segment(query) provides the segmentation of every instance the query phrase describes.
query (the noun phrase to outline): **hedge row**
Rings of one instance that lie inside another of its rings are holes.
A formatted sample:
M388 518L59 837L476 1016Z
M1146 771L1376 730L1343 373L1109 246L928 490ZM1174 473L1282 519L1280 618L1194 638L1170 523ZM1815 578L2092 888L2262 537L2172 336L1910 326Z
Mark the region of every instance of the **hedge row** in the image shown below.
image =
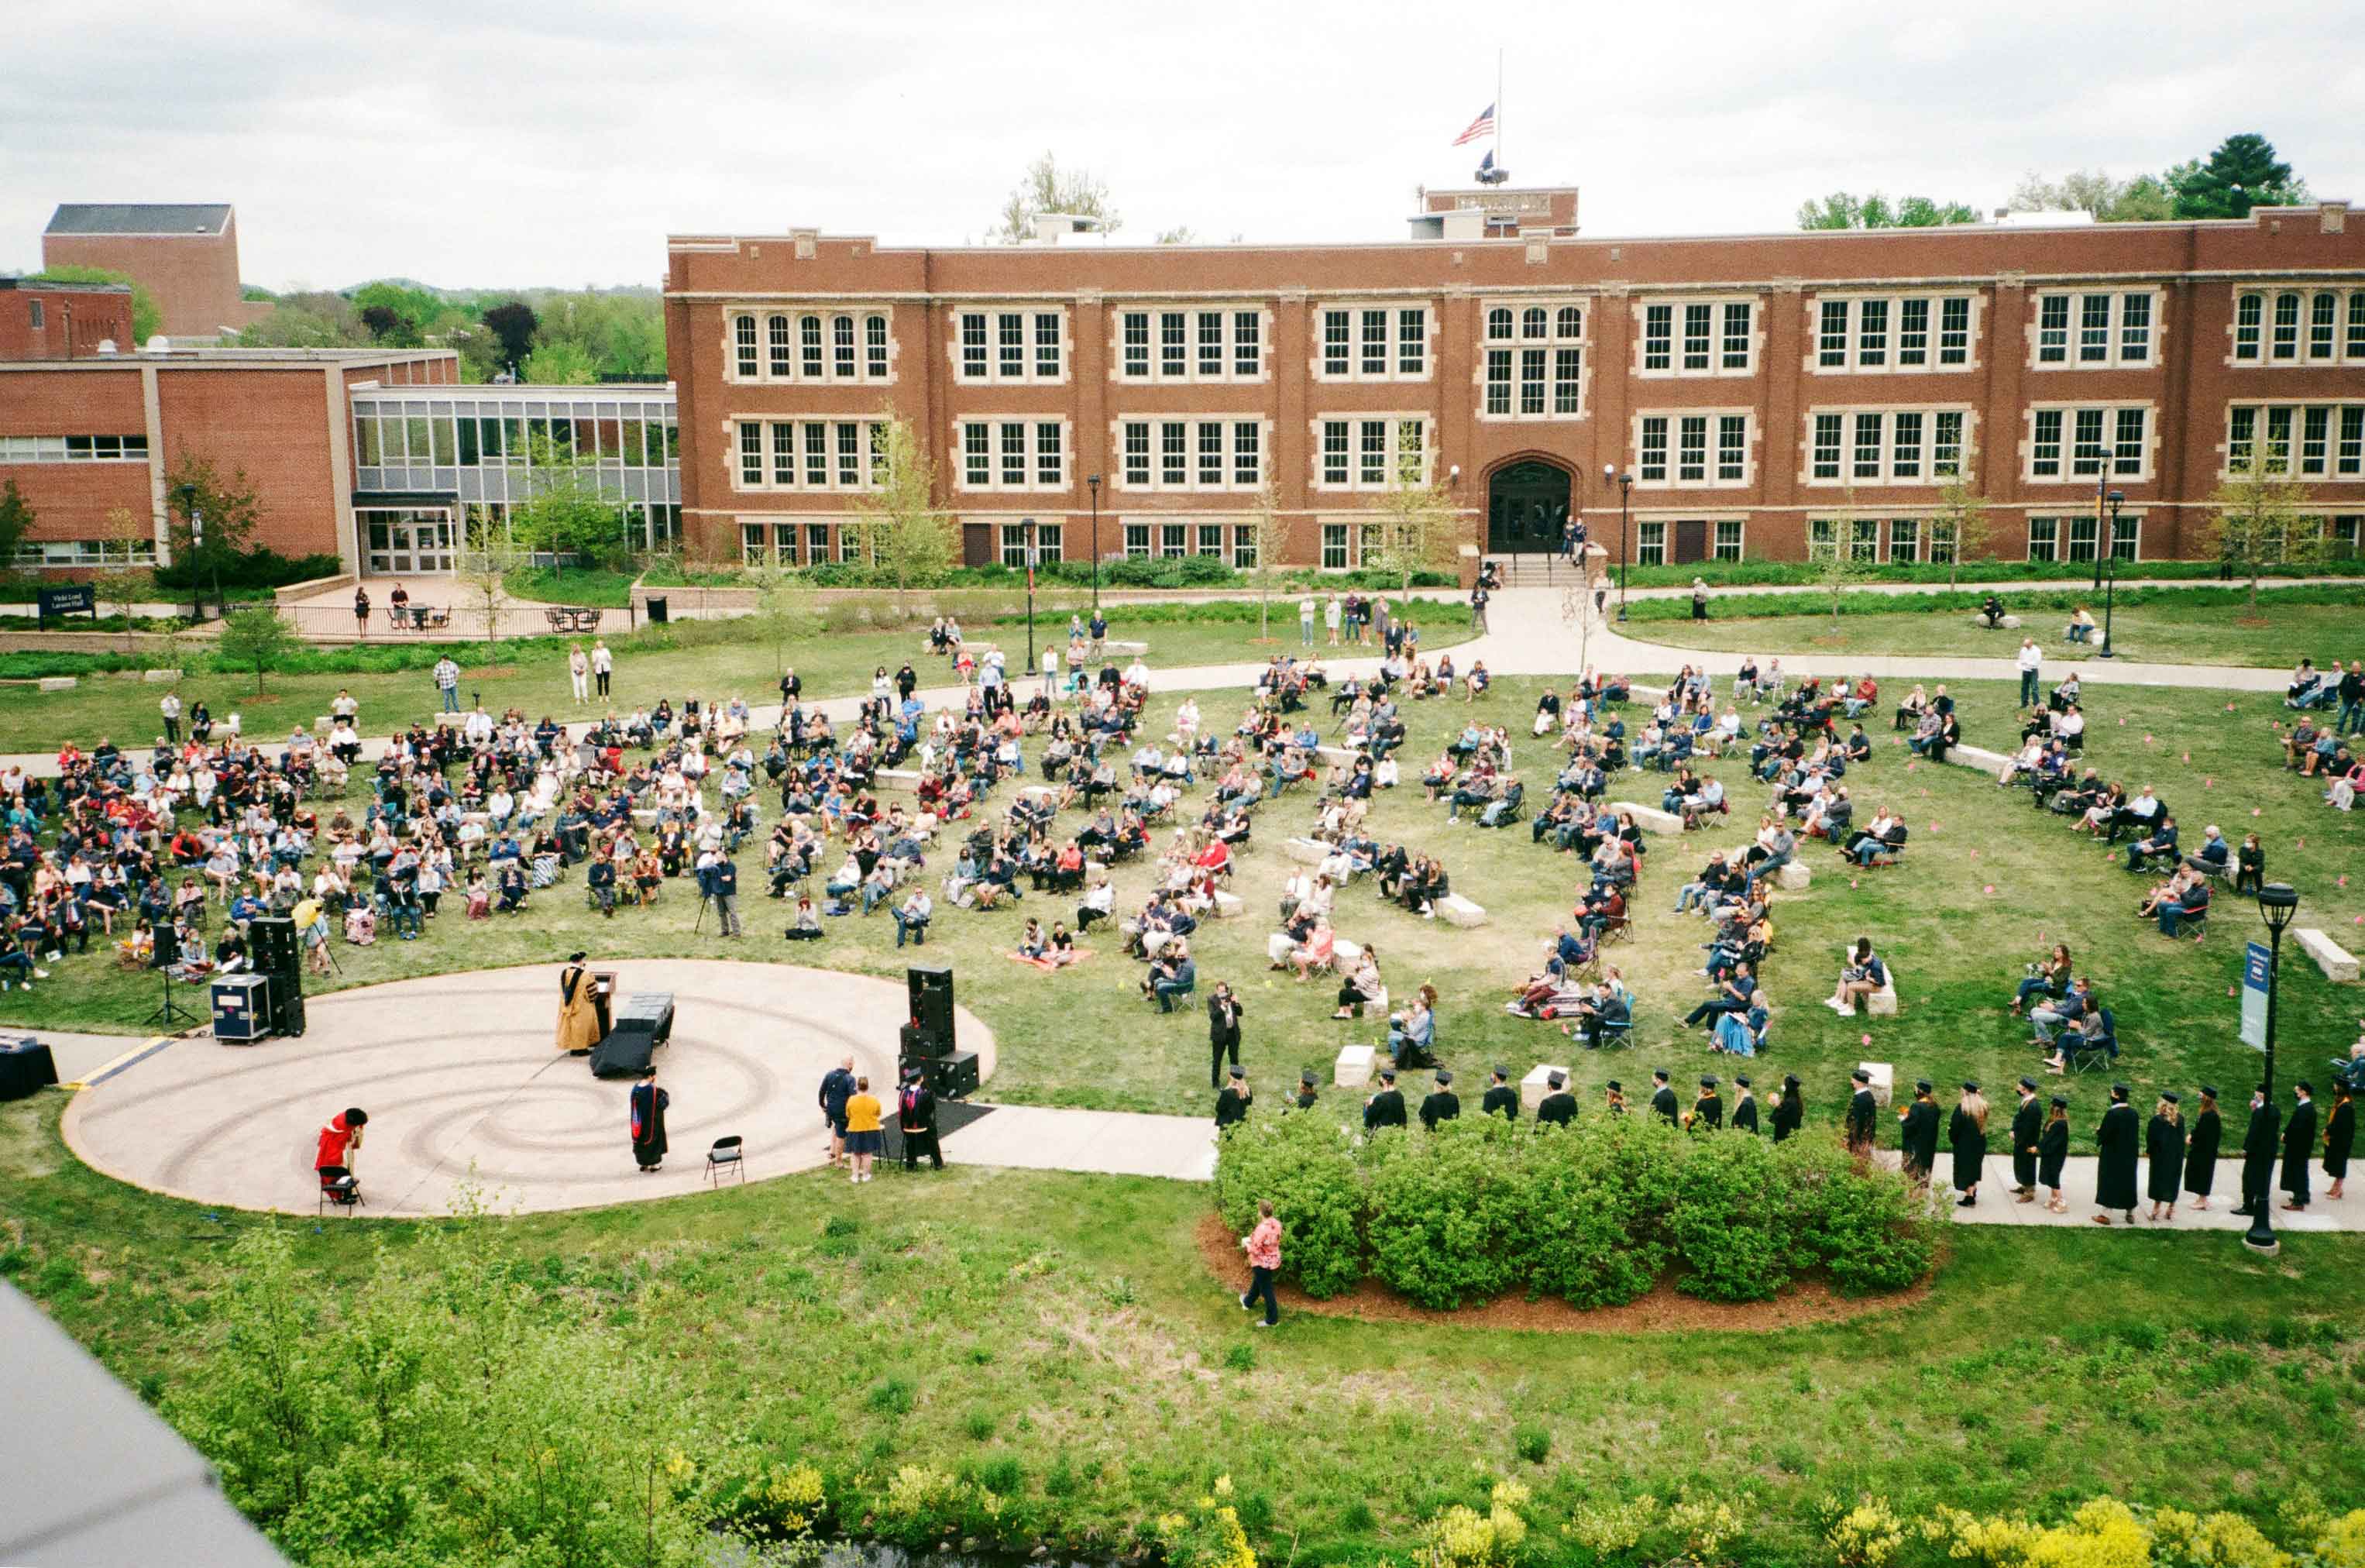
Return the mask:
M1867 581L1942 585L2092 580L2092 562L2046 562L1990 558L1967 561L1954 568L1943 564L1882 564L1867 570ZM1813 586L1821 580L1821 564L1799 561L1758 560L1735 562L1707 561L1679 565L1636 565L1630 567L1630 587L1688 586L1696 577L1713 586ZM2221 568L2215 560L2160 560L2120 563L2115 573L2120 580L2194 580L2218 577ZM2332 558L2270 574L2317 577L2365 577L2365 560ZM1614 536L1597 532L1595 538L1614 547Z
M1909 593L1844 592L1839 602L1842 616L1954 612L1977 614L1986 596L1983 589ZM1712 599L1710 614L1720 620L1829 617L1833 605L1828 592L1726 596ZM2164 604L2194 609L2246 607L2251 596L2242 585L2186 588L2148 588L2121 584L2114 599L2121 608ZM2318 605L2365 606L2365 585L2323 584L2259 590L2259 607ZM2102 600L2087 588L2015 593L2005 602L2014 615L2042 610L2066 615L2079 605L2099 611ZM1631 599L1630 619L1647 622L1688 621L1692 610L1688 598Z
M1423 1306L1448 1309L1518 1293L1563 1297L1582 1309L1618 1305L1642 1297L1671 1269L1679 1291L1718 1301L1768 1300L1798 1276L1818 1269L1844 1294L1900 1291L1925 1276L1934 1264L1942 1219L1892 1171L1858 1169L1840 1148L1820 1137L1773 1140L1735 1131L1691 1137L1652 1116L1588 1114L1564 1129L1472 1115L1424 1131L1357 1136L1318 1112L1257 1119L1228 1131L1219 1151L1214 1192L1220 1217L1239 1235L1254 1224L1259 1199L1272 1199L1284 1227L1283 1274L1317 1299L1343 1294L1368 1274Z

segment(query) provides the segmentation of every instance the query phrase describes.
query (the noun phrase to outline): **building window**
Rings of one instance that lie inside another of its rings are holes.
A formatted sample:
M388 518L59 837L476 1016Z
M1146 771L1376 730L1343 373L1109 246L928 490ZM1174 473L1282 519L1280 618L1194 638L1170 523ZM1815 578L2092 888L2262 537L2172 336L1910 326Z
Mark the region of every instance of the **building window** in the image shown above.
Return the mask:
M1812 431L1810 479L1820 481L1838 481L1841 477L1841 454L1844 417L1837 413L1818 413L1812 416Z
M1255 568L1259 563L1256 525L1251 524L1236 524L1233 529L1233 565L1236 569L1247 570Z
M760 375L757 319L752 314L741 314L734 317L734 332L735 350L735 367L737 377L742 380L757 380Z
M879 454L885 438L884 425L878 421L743 421L738 422L739 489L862 489L874 487L880 482Z
M2253 444L2262 438L2265 443L2263 471L2281 476L2307 478L2356 478L2365 475L2365 403L2338 404L2238 404L2228 407L2227 471L2248 465Z
M1348 566L1349 535L1348 525L1341 523L1324 523L1321 533L1321 566L1324 570L1344 570Z
M740 488L761 488L765 484L764 428L760 421L742 421L739 426Z
M1643 521L1636 522L1636 564L1648 565L1665 565L1667 523L1663 521Z
M1124 529L1124 544L1126 556L1133 559L1147 559L1150 552L1150 529L1147 523L1126 523Z
M1900 485L1935 485L1953 476L1962 464L1966 411L1958 409L1907 409L1812 412L1809 482L1828 485L1844 480Z
M1969 366L1976 297L1966 295L1911 295L1845 298L1821 297L1818 302L1815 369L1821 372L1880 373L1965 369Z
M817 311L772 313L763 319L759 346L757 319L751 314L734 317L735 380L888 382L891 377L891 334L889 316L882 313L833 315L825 319Z
M1023 523L1003 523L1001 527L1001 559L1003 566L1023 571L1027 566L1027 527ZM1037 564L1052 563L1063 559L1061 525L1058 523L1038 523L1034 530Z
M1840 526L1835 521L1828 519L1811 519L1808 526L1808 558L1811 561L1828 561L1835 555Z
M1581 418L1585 313L1581 307L1498 303L1489 307L1484 316L1482 418L1530 420Z
M769 525L758 522L743 522L741 526L743 564L754 566L766 563L769 555Z
M147 462L149 452L146 435L121 435L0 436L0 464L33 464L101 462ZM418 461L428 461L423 452Z
M28 300L28 328L32 330L38 331L45 330L45 319L44 301L36 298Z
M1043 490L1067 489L1065 427L1061 420L966 420L957 425L957 446L961 454L959 489Z
M2039 368L2141 367L2154 362L2153 342L2158 299L2155 290L2116 292L2050 293L2038 296L2034 364Z
M1644 301L1641 308L1642 329L1638 368L1641 375L1657 376L1743 375L1754 372L1754 299L1687 299L1677 301Z
M784 378L792 375L792 345L790 318L784 314L774 314L768 318L766 337L768 374L775 378Z
M2057 559L2058 519L2031 517L2028 525L2028 559L2032 561L2052 562Z
M1956 560L1959 525L1956 521L1933 519L1928 524L1928 560L1934 565L1951 564Z
M1395 489L1409 469L1415 483L1429 482L1427 416L1396 414L1353 418L1324 417L1320 421L1321 440L1317 487L1373 490Z
M1896 564L1911 564L1920 558L1920 522L1911 519L1890 520L1889 531L1889 560Z
M1180 310L1127 309L1120 314L1118 379L1134 381L1217 382L1255 382L1262 379L1261 313L1252 308ZM1153 374L1152 341L1158 344Z
M1148 487L1151 481L1151 471L1149 425L1147 421L1129 421L1123 426L1122 452L1123 461L1121 483L1129 487Z
M1321 379L1388 380L1426 380L1428 374L1427 342L1429 312L1427 306L1397 308L1364 307L1326 307L1320 313Z
M1261 451L1261 424L1252 420L1232 421L1232 482L1235 488L1255 489L1261 486L1263 477Z
M1062 310L1032 310L1007 308L961 311L957 318L958 379L967 382L1058 382L1064 379L1066 316Z
M2032 410L2027 476L2031 480L2098 479L2105 476L2135 479L2148 477L2147 408L2142 406L2106 408L2042 408ZM2068 451L2063 452L2065 429Z
M1737 562L1743 559L1743 543L1745 522L1741 520L1719 520L1713 525L1712 558L1719 561Z
M9 565L27 569L95 568L128 566L153 566L156 562L156 545L151 538L130 539L23 541L18 543L12 562L0 561L0 565Z
M2360 542L2360 529L2365 529L2365 517L2347 515L2333 517L2326 521L2324 538L2326 549L2331 558L2337 560L2353 560L2358 558Z
M1637 420L1636 468L1638 484L1714 487L1749 482L1749 416L1745 413L1709 410L1698 413L1642 414ZM1671 431L1675 450L1670 454Z

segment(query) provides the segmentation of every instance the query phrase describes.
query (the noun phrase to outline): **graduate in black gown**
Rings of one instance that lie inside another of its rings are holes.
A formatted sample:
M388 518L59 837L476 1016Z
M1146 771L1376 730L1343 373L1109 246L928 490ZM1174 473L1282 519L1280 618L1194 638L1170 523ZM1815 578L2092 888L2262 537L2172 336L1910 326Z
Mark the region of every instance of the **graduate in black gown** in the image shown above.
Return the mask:
M639 1081L628 1094L632 1150L642 1172L656 1171L667 1150L666 1117L669 1103L668 1092L656 1085L656 1070L653 1064L644 1069Z
M1933 1086L1928 1080L1917 1081L1913 1100L1900 1112L1900 1141L1903 1174L1916 1185L1926 1186L1931 1179L1939 1138L1940 1118L1933 1096Z
M1671 1087L1669 1074L1664 1070L1654 1070L1653 1074L1653 1087L1650 1103L1652 1111L1664 1119L1671 1126L1676 1125L1678 1120L1677 1100Z
M1392 1067L1381 1070L1382 1088L1367 1099L1364 1110L1364 1126L1367 1132L1387 1127L1404 1128L1407 1124L1407 1111L1402 1093L1396 1084L1396 1070Z
M1302 1070L1300 1086L1294 1099L1295 1107L1300 1111L1312 1110L1317 1102L1317 1079L1312 1070Z
M2222 1137L2222 1121L2217 1107L2217 1092L2213 1085L2201 1085L2199 1107L2189 1126L2182 1189L2193 1198L2193 1208L2208 1209Z
M1253 1102L1253 1094L1248 1084L1244 1069L1236 1063L1228 1067L1228 1081L1217 1096L1214 1113L1215 1126L1217 1133L1246 1120Z
M2180 1192L2187 1152L2187 1135L2180 1110L2180 1098L2175 1092L2164 1092L2146 1127L2147 1193L2152 1204L2148 1218L2155 1221L2173 1219L2174 1206Z
M2046 1206L2050 1212L2064 1213L2068 1207L2062 1192L2062 1179L2069 1147L2069 1130L2067 1116L2068 1102L2065 1096L2054 1095L2050 1100L2047 1120L2038 1139L2038 1182L2051 1191Z
M1683 1119L1685 1128L1696 1131L1718 1130L1723 1126L1724 1111L1718 1091L1719 1079L1714 1075L1703 1075L1699 1081L1700 1092L1692 1109Z
M1748 1076L1737 1074L1734 1081L1738 1091L1736 1101L1732 1112L1731 1124L1735 1130L1754 1134L1759 1131L1758 1107L1753 1093L1752 1082Z
M2235 1213L2251 1216L2270 1204L2274 1162L2279 1145L2280 1116L2262 1086L2254 1092L2250 1101L2250 1114L2243 1143L2242 1193L2243 1205Z
M1860 1159L1868 1159L1874 1146L1875 1134L1874 1122L1876 1105L1868 1071L1860 1068L1853 1071L1852 1078L1855 1086L1844 1125L1845 1145L1850 1153Z
M1963 1081L1961 1096L1950 1117L1948 1137L1953 1152L1953 1184L1962 1194L1957 1206L1974 1206L1987 1153L1987 1126L1990 1109L1976 1081Z
M2281 1206L2289 1212L2303 1211L2310 1201L2310 1164L2315 1149L2318 1121L2311 1084L2303 1079L2292 1087L2296 1103L2283 1133L2283 1170L2281 1187L2289 1196Z
M1548 1075L1549 1092L1541 1099L1537 1109L1536 1118L1539 1125L1570 1125L1577 1114L1576 1098L1565 1090L1565 1073L1554 1069Z
M1435 1072L1435 1089L1423 1099L1418 1114L1426 1130L1434 1131L1440 1122L1457 1119L1460 1112L1460 1100L1451 1088L1453 1076L1449 1069L1440 1068Z
M1803 1111L1801 1085L1796 1075L1786 1075L1773 1108L1772 1122L1772 1136L1775 1142L1781 1142L1797 1134L1802 1126Z
M1482 1098L1482 1114L1499 1114L1509 1120L1518 1121L1520 1108L1519 1092L1508 1084L1508 1068L1498 1065L1492 1069L1490 1084Z
M2343 1198L2346 1171L2353 1150L2356 1119L2353 1088L2346 1081L2335 1083L2334 1103L2326 1124L2323 1168L2330 1182L2327 1196L2336 1200Z
M2038 1098L2036 1083L2030 1077L2023 1076L2016 1086L2019 1098L2012 1126L2012 1159L2016 1202L2034 1203L2038 1175L2038 1144L2043 1132L2044 1111Z
M1616 1080L1608 1080L1605 1086L1605 1106L1608 1114L1619 1115L1628 1114L1629 1109L1621 1082Z
M2119 1210L2127 1225L2135 1224L2133 1210L2138 1200L2136 1169L2142 1147L2142 1132L2125 1084L2113 1084L2111 1090L2111 1102L2096 1129L2096 1142L2100 1156L2095 1200L2100 1211L2092 1217L2093 1223L2107 1226L2113 1223L2109 1211Z

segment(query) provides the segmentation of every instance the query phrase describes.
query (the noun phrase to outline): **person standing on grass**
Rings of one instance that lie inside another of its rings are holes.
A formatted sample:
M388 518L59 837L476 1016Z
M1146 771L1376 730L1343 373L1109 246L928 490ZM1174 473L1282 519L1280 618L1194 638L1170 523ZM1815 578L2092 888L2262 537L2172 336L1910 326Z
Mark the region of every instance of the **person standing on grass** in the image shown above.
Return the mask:
M1210 1090L1219 1090L1223 1087L1222 1071L1227 1063L1235 1068L1239 1066L1241 1037L1240 1021L1244 1008L1227 982L1218 981L1207 1003L1210 1029L1211 1058Z
M176 691L168 691L161 700L160 707L166 743L178 745L183 704Z
M1786 1074L1779 1089L1774 1096L1772 1122L1772 1137L1777 1144L1800 1132L1803 1117L1802 1091L1800 1081L1795 1074Z
M1334 647L1340 645L1340 633L1343 608L1339 596L1334 591L1328 598L1324 610L1324 616L1328 645Z
M1218 1094L1214 1113L1216 1131L1219 1137L1227 1128L1246 1121L1254 1096L1248 1083L1243 1067L1235 1064L1227 1068L1229 1081Z
M844 1136L845 1149L853 1166L850 1183L864 1183L872 1179L872 1161L882 1147L881 1104L870 1092L867 1077L857 1077L845 1106L846 1130Z
M571 646L568 660L568 667L574 701L579 706L588 700L589 661L579 643Z
M1845 1119L1845 1146L1850 1153L1859 1159L1868 1159L1874 1146L1876 1101L1870 1086L1870 1074L1866 1070L1860 1068L1851 1072L1855 1089Z
M2200 1087L2200 1103L2188 1135L2184 1168L2183 1192L2192 1196L2194 1208L2206 1211L2214 1186L2214 1177L2222 1138L2222 1122L2217 1107L2217 1090L2213 1086L2204 1084Z
M1691 619L1697 622L1708 621L1709 591L1703 578L1696 577L1691 587Z
M2098 1212L2090 1217L2093 1224L2112 1226L2110 1211L2120 1211L2126 1225L2135 1224L2134 1208L2137 1199L2135 1170L2142 1137L2126 1084L2113 1084L2110 1092L2111 1102L2095 1132L2099 1154L2096 1199Z
M1317 604L1313 595L1309 593L1302 598L1298 609L1302 647L1312 648L1315 644L1314 626Z
M446 654L440 657L432 670L432 678L440 694L441 712L459 713L456 692L461 672L456 663Z
M2021 686L2019 706L2023 708L2034 708L2039 702L2041 669L2043 655L2041 647L2033 637L2024 637L2017 656Z
M604 700L611 693L611 678L613 667L613 656L602 639L596 639L590 655L590 661L598 696Z
M1271 1199L1259 1200L1257 1224L1241 1241L1251 1272L1250 1290L1239 1299L1243 1310L1252 1310L1261 1298L1265 1305L1265 1315L1256 1326L1269 1328L1278 1325L1278 1308L1273 1279L1281 1262L1280 1244L1283 1232Z

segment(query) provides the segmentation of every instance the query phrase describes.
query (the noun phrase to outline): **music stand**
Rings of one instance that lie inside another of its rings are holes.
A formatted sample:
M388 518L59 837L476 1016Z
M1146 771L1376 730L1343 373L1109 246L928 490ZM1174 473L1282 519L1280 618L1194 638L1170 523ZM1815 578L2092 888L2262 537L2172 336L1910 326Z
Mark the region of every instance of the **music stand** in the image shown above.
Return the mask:
M199 1021L199 1015L176 1004L173 994L174 979L172 964L159 964L158 969L162 981L162 1005L148 1016L146 1023L148 1027L160 1027L171 1033L176 1019L194 1024Z

